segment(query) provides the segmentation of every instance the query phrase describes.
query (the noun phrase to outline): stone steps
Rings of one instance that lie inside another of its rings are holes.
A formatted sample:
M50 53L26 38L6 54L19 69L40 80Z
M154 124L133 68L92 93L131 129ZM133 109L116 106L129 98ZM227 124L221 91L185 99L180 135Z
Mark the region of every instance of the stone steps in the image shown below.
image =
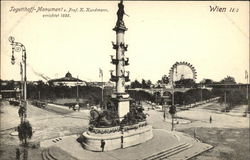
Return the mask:
M192 147L192 145L188 143L183 143L179 145L165 150L150 156L143 159L144 160L158 160L167 159L167 158L172 156L178 153L188 149L191 147Z
M57 147L49 147L51 148L47 148L42 151L42 156L43 160L75 160L77 159L73 157L64 151Z
M54 158L52 154L51 156L50 149L49 148L42 151L42 156L43 160L57 160L55 157Z

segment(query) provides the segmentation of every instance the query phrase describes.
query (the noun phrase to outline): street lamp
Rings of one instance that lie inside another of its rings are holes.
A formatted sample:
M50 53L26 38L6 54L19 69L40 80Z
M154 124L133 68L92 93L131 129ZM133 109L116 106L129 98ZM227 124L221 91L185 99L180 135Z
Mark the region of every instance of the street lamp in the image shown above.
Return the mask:
M24 91L23 95L24 105L25 111L23 119L25 119L27 110L27 101L26 103L27 97L27 85L26 68L26 50L25 46L21 43L19 42L15 42L15 38L11 36L9 38L9 42L11 43L12 49L12 53L11 62L13 66L15 64L15 60L14 53L17 52L22 52L22 61L24 65L24 82L23 87Z

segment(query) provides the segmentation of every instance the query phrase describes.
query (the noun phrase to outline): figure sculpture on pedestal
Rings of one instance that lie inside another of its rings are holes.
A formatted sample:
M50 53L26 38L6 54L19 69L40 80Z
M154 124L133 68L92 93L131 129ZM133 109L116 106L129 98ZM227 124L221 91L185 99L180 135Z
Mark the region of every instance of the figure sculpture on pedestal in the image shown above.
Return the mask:
M118 21L123 21L123 16L125 12L124 13L124 9L123 0L120 0L122 1L118 4L118 8L119 8L117 12Z
M117 19L116 27L119 27L126 28L123 20L123 17L125 13L124 10L123 0L121 0L119 4L118 4Z

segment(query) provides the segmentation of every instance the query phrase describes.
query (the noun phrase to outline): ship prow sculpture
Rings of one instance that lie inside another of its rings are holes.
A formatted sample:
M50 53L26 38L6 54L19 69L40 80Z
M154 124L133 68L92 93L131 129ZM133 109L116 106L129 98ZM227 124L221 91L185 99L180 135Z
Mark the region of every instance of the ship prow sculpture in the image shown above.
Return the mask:
M142 106L137 106L132 100L129 95L125 91L125 83L129 81L129 72L125 70L125 66L129 65L129 58L125 57L125 52L128 46L124 42L124 34L127 29L123 20L124 13L124 8L123 1L121 0L118 5L117 18L116 26L112 29L116 32L116 43L112 42L113 47L116 51L116 56L111 56L111 63L116 66L115 75L113 75L113 71L111 71L111 78L110 80L116 83L116 89L107 103L107 109L102 111L98 111L94 109L90 111L90 125L87 131L83 133L83 140L82 144L84 148L89 150L96 151L106 151L133 146L138 144L143 143L149 140L153 137L152 126L148 125L146 121L146 116L143 112Z

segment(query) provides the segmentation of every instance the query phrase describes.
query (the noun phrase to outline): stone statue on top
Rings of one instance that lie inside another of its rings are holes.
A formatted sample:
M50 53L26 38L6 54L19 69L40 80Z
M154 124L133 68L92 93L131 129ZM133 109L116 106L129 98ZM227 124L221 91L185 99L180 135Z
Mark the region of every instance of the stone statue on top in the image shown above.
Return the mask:
M123 0L121 0L120 3L118 3L117 19L116 26L116 27L114 28L119 29L117 28L127 30L127 28L125 26L123 19L124 14L128 15L124 12L124 9Z

